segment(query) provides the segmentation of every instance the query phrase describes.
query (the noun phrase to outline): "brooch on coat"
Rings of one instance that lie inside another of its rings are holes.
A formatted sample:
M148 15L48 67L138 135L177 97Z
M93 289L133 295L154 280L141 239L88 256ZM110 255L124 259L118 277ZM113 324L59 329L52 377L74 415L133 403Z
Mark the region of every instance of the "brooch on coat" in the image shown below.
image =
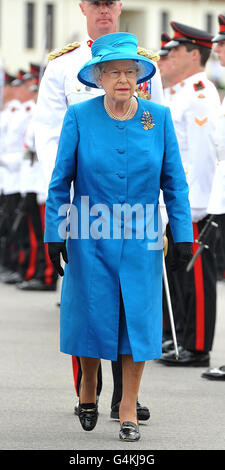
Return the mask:
M153 119L152 114L147 111L144 111L142 115L141 121L143 125L144 130L148 130L153 128L155 125L153 121Z

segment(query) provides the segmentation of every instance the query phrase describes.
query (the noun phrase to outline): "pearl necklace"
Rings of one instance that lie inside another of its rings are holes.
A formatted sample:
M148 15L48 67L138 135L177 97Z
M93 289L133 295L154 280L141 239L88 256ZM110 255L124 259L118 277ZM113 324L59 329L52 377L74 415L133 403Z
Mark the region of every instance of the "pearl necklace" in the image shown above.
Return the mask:
M134 97L131 98L131 101L128 110L123 116L119 117L116 116L109 107L109 104L108 106L106 95L104 97L104 106L107 113L110 117L116 120L124 121L129 119L128 118L130 117L134 110L134 106L136 101Z

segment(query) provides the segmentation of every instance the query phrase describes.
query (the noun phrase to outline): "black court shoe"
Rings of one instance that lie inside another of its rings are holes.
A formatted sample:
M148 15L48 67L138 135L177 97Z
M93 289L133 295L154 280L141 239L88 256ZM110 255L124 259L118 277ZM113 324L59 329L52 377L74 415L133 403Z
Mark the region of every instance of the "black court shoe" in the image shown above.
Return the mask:
M79 402L78 411L78 416L83 429L86 431L90 431L94 429L96 425L98 418L98 405L94 403L90 403L80 404Z
M74 413L77 417L79 413L79 399L78 401L74 408ZM98 405L99 397L97 394L96 405Z
M127 421L122 423L121 428L119 434L119 439L123 441L129 442L133 442L138 440L140 439L140 435L138 425L135 424L135 423Z
M138 421L142 420L143 421L150 419L150 412L147 406L142 406L137 400L137 417ZM120 402L114 405L113 405L111 410L110 417L113 419L119 419L119 410Z

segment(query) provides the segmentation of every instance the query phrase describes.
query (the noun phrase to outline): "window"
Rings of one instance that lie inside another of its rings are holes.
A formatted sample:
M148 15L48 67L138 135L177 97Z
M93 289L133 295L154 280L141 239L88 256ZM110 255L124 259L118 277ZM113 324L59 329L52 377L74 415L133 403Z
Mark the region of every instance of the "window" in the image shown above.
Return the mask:
M168 33L169 21L169 15L167 11L161 11L160 18L161 22L160 23L160 32L164 32Z
M47 4L46 7L46 46L48 50L49 50L53 49L54 41L54 5L52 4Z
M35 6L33 2L27 2L26 5L26 47L29 48L33 48L34 46L34 31L35 11Z
M208 33L212 34L213 32L213 15L211 14L206 14L205 19L205 28Z

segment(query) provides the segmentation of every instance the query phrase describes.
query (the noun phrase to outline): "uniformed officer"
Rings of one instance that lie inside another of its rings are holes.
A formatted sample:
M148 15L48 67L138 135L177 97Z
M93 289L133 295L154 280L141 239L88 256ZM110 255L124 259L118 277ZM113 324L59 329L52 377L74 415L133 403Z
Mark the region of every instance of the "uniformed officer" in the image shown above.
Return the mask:
M14 172L10 172L10 157L8 157L7 152L10 146L10 141L9 136L10 130L14 125L18 115L21 105L19 98L19 89L15 84L21 84L22 71L21 70L13 80L10 80L10 91L8 87L8 94L1 116L1 149L0 160L1 172L3 172L4 176L2 183L2 192L4 196L5 205L3 214L4 216L2 223L2 232L4 243L4 247L2 261L2 266L1 281L2 281L9 276L14 275L17 264L18 251L11 249L11 228L13 219L11 215L16 209L20 196L16 186L17 182L15 182L15 194L13 188L13 184ZM14 253L16 253L16 259L14 259Z
M183 86L182 74L176 66L170 53L170 49L168 48L168 44L171 40L170 36L165 32L161 34L161 48L158 52L160 59L158 63L160 71L163 87L165 105L171 107L173 101L176 108L176 101L178 101L178 107L180 98L179 91ZM167 271L168 280L170 288L170 294L173 300L173 314L176 327L176 331L178 342L182 341L183 332L180 318L185 316L183 301L178 282L179 272L176 270L171 270L170 267L174 255L172 234L168 225L166 231L168 242L168 250L165 260ZM163 285L163 338L162 351L166 352L175 346L171 334L171 327L168 309L168 304Z
M220 236L216 247L217 263L217 270L218 280L225 281L225 116L225 97L222 103L220 116L218 121L216 134L217 156L218 159L216 171L214 179L213 186L208 209L210 213L217 214L217 219L220 229ZM218 19L219 25L219 31L212 41L214 45L214 52L217 54L220 65L225 67L224 52L224 38L225 34L224 15L219 15Z
M225 235L225 163L225 97L222 103L216 135L218 164L217 162L216 174L214 178L213 187L208 208L209 213L216 214L221 214L220 219L223 245L224 245ZM222 67L225 67L225 16L221 14L218 16L219 30L217 35L212 39L212 43L215 45L214 50L218 57L219 62ZM211 368L205 371L202 375L202 377L212 380L223 381L225 380L225 364L218 368Z
M24 78L26 71L20 70L16 79L12 81L11 85L18 100L11 102L8 111L8 115L7 124L4 131L4 145L1 159L1 163L4 167L7 173L7 178L5 178L4 191L7 202L8 224L8 233L5 251L5 259L9 272L4 274L1 278L2 281L9 284L14 284L23 279L23 264L25 255L22 249L22 246L27 235L27 229L22 216L17 226L15 222L19 214L21 201L20 172L23 154L24 136L27 125L31 116L33 101L30 96L29 85L34 80L30 77Z
M174 64L170 54L170 50L166 46L171 40L170 36L165 31L161 35L161 47L158 53L160 60L158 61L158 65L160 72L163 87L164 99L165 104L170 105L166 102L171 100L175 94L173 89L180 80L181 82L181 77ZM163 336L162 351L165 352L170 347L174 346L173 340L171 337L171 325L169 316L167 299L163 283ZM168 281L170 285L170 295L174 297L176 291L175 287L177 282L177 272L167 268ZM177 338L179 341L180 327L179 322L180 314L180 310L177 308L178 302L175 302L173 309L173 314L176 327ZM171 246L170 237L172 237L166 223L167 230L168 246L167 255L165 259L166 267L171 260Z
M1 107L0 112L1 112L0 127L0 270L1 274L5 272L6 268L4 261L5 261L5 244L7 232L7 199L4 192L5 179L7 176L7 171L2 161L2 154L4 147L4 143L5 133L8 123L9 112L10 104L14 98L14 90L11 84L16 77L12 75L5 71L4 74L3 86Z
M164 31L161 35L161 47L159 51L158 52L159 57L160 55L160 59L158 62L158 67L160 71L160 75L161 77L164 94L165 96L165 91L175 83L180 80L174 79L174 74L176 73L176 69L174 67L173 62L169 53L170 51L169 49L165 47L170 41L171 39L169 35L165 32Z
M104 1L82 0L79 4L81 11L86 18L87 26L87 36L85 40L80 43L73 43L68 45L64 48L55 51L49 55L49 62L41 82L40 87L37 105L37 110L35 128L35 136L37 155L43 166L46 182L49 183L54 165L57 151L57 147L64 116L68 106L84 100L93 98L100 94L104 94L102 90L90 88L80 83L76 77L82 65L91 59L91 46L93 41L104 34L116 32L118 29L118 19L120 15L122 6L122 2L116 0L110 1L108 0ZM119 414L119 404L121 397L122 377L121 360L116 363L112 363L114 383L114 389L111 407L112 405L111 417L118 418ZM159 103L163 103L163 95L161 81L158 69L152 81L153 82L146 82L138 91L139 94L148 98L152 97L152 100ZM72 356L75 389L78 396L81 377L81 370L78 358ZM141 407L138 402L138 419L148 419L150 415L149 410L145 407ZM97 394L100 395L102 384L100 367ZM144 49L140 47L140 54L148 54L150 58L154 59L155 54L150 53Z
M3 127L5 124L5 115L4 111L6 108L8 104L14 97L13 89L11 86L12 81L16 78L15 76L11 75L7 72L4 72L4 83L2 97L1 108L0 112L4 114L1 114L0 126L0 134L1 138L0 141L1 145L0 152L2 151L2 142L4 130ZM3 187L4 171L3 167L1 168L0 177L0 194L2 194Z
M205 66L210 54L212 46L212 36L206 32L177 22L170 22L174 32L173 40L166 45L170 50L170 54L176 68L182 79L174 88L173 99L169 102L181 153L182 160L189 186L189 196L192 215L194 238L196 241L207 220L208 206L216 165L216 149L214 138L220 105L219 95L213 83L208 80L205 71ZM180 355L177 361L173 350L164 354L160 360L162 364L176 366L208 366L210 359L210 352L213 342L216 314L216 265L213 247L209 250L204 250L197 260L191 272L179 271L178 281L176 285L176 297L172 299L173 304L179 306L182 335L180 339ZM193 243L193 255L199 246L197 242Z
M45 205L47 188L45 187L41 164L37 159L34 135L34 122L38 89L38 83L40 68L37 64L30 64L30 71L25 74L26 79L32 80L33 84L30 88L31 98L33 100L31 116L26 129L24 139L24 150L20 170L20 190L22 198L21 203L21 211L25 211L25 218L27 231L28 237L24 236L22 245L24 253L23 268L24 273L23 280L15 285L17 288L24 291L51 291L56 290L57 273L49 258L48 252L43 242Z
M26 275L34 270L34 266L30 265L35 262L36 256L31 254L32 241L34 238L34 233L27 222L26 212L24 202L24 195L26 185L32 182L23 179L21 182L21 173L24 161L23 157L24 149L24 136L26 132L26 127L32 117L35 104L30 91L30 87L36 84L38 80L40 67L36 64L31 63L29 71L20 70L15 78L11 83L11 89L18 100L11 101L6 116L8 116L7 125L4 129L4 150L2 158L2 164L5 171L9 173L5 181L4 191L6 195L7 208L6 213L12 215L8 219L8 234L6 242L6 247L4 256L8 271L2 274L1 280L6 283L15 284L28 277ZM47 252L45 258L48 258L49 269L45 272L55 271L52 267ZM55 288L55 278L53 283Z

